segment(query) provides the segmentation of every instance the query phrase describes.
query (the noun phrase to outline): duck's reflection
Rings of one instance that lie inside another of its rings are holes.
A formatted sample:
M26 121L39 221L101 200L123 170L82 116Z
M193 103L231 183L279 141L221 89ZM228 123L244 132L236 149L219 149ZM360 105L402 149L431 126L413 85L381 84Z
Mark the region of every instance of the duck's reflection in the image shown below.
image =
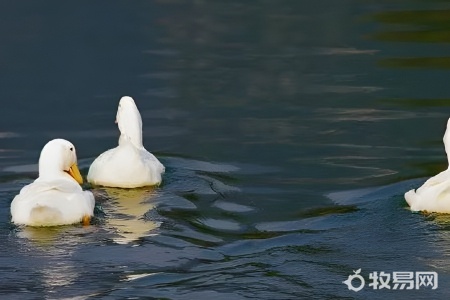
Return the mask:
M66 231L68 226L41 227L22 226L17 233L17 236L31 241L36 245L34 246L39 246L43 248L49 247L49 248L53 246L55 240L62 234Z
M156 234L155 230L159 227L160 223L155 221L146 219L145 214L153 209L156 205L150 201L155 192L151 188L133 189L104 188L107 200L102 203L103 210L106 214L105 220L107 226L115 231L119 235L112 240L119 244L127 244L143 237Z
M18 228L17 235L21 239L22 249L25 253L29 252L33 252L35 256L42 258L42 262L38 261L33 265L35 270L40 276L45 293L54 293L60 289L68 286L77 280L79 276L79 271L72 258L74 252L82 241L84 235L88 229L86 228L70 226L38 227L23 226Z

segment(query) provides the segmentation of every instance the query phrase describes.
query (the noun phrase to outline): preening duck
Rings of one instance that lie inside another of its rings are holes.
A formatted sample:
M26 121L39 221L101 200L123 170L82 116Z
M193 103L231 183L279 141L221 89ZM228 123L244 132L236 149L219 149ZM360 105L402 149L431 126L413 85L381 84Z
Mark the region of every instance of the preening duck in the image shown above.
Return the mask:
M77 162L76 151L74 145L68 141L63 139L55 139L48 142L42 149L39 160L39 177L32 183L23 187L18 195L16 195L11 204L11 208L12 222L19 225L40 226L51 226L72 224L82 222L87 225L93 215L95 203L94 197L92 193L88 191L83 191L80 185L83 181L82 177L77 166Z
M116 118L116 122L120 131L120 135L117 147L106 151L96 158L90 167L87 179L92 184L111 187L128 188L157 185L161 183L165 168L156 157L145 149L143 145L142 134L142 120L138 109L134 101L131 97L125 96L120 99Z

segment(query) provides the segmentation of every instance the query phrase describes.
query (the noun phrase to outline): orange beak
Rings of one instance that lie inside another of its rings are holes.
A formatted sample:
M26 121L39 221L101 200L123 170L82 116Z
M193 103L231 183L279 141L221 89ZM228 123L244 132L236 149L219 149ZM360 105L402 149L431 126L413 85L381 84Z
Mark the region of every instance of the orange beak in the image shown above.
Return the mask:
M79 184L81 184L83 183L83 179L78 168L76 163L70 167L68 171L69 175L73 177Z

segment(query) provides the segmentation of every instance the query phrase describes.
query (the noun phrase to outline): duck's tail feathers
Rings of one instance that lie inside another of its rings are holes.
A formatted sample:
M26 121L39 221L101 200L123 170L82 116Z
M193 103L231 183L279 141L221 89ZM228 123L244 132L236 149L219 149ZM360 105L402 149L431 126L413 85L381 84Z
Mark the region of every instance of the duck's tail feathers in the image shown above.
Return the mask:
M54 224L58 224L62 218L62 214L58 209L46 206L38 205L31 210L30 215L30 223L31 223L36 226L48 226Z
M418 195L417 195L415 190L413 189L405 193L404 197L406 201L411 208L411 210L414 210L414 207L418 199Z

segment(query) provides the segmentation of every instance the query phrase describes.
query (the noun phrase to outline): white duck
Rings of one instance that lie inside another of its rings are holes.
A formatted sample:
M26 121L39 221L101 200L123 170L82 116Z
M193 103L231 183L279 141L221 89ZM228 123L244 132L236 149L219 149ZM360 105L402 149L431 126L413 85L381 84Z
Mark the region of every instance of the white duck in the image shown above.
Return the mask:
M424 211L429 212L450 213L450 118L449 118L443 140L447 157L449 163L449 167L435 176L430 178L420 187L416 190L413 189L405 193L404 196L412 211Z
M83 191L80 185L83 181L82 177L77 166L77 159L74 145L68 141L63 139L55 139L48 142L42 149L39 160L39 177L32 183L23 187L18 195L16 195L11 204L12 223L33 226L51 226L71 224L82 222L86 225L89 223L94 211L95 202L93 194L88 191Z
M133 188L145 186L160 185L165 168L154 155L150 153L144 148L142 140L142 120L139 111L131 97L125 96L120 99L116 119L121 134L119 139L118 146L103 153L91 164L87 178L90 183L97 185L124 188Z

